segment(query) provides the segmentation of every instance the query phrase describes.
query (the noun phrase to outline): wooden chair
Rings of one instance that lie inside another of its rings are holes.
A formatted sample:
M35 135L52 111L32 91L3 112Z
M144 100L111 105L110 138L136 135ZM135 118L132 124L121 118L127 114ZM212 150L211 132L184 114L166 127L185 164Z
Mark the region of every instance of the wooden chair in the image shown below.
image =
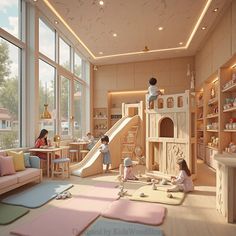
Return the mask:
M74 160L74 159L78 162L79 157L78 159L79 154L78 156L78 150L71 149L70 151L69 149L69 157L72 163Z

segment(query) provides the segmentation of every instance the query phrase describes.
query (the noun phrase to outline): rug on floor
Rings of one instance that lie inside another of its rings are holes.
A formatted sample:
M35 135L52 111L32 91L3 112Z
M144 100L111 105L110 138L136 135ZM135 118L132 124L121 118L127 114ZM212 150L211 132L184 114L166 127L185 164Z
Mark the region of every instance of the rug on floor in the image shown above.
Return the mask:
M4 204L0 203L0 225L4 225L9 224L13 222L19 218L23 216L29 212L29 209L23 207L10 205L6 204Z
M104 236L113 235L117 236L132 235L138 235L159 236L163 236L162 231L158 228L153 226L149 226L141 224L124 222L118 220L114 220L99 218L81 235L86 236Z
M111 203L117 199L118 195L119 189L115 188L111 188L106 186L92 186L87 188L85 192L76 194L78 195L73 194L72 198L63 203L59 206L51 208L43 213L32 221L17 227L11 231L12 234L25 236L26 235L35 236L50 235L63 236L78 235L99 216L102 212L108 208Z
M147 224L152 225L159 225L163 223L165 217L166 209L166 208L158 204L139 202L131 201L128 199L119 199L119 200L112 202L112 203L102 214L103 217L122 220L132 222Z
M178 205L182 204L183 201L185 196L185 193L181 192L171 192L172 198L167 197L166 187L157 186L157 190L153 190L152 187L152 185L147 185L149 186L145 186L141 187L134 192L131 197L128 198L131 200L149 202L160 203L172 205ZM139 194L144 193L144 195L142 198Z
M51 182L46 182L38 184L34 186L19 193L10 196L2 200L3 203L14 205L22 206L30 208L37 208L45 204L49 201L57 196L57 194L61 193L66 190L70 189L74 185L61 181L53 181Z

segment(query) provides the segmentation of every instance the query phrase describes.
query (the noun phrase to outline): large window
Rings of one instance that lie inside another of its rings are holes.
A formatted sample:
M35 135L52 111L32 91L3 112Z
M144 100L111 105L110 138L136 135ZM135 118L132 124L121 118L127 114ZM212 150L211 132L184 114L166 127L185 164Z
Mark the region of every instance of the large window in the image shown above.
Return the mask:
M39 60L39 103L40 125L40 129L47 129L49 132L50 139L54 136L55 126L56 111L55 109L56 105L55 94L55 68L52 66L41 60ZM51 115L51 119L41 119L42 115L45 110L45 105L49 105L46 107Z
M39 20L39 51L43 54L45 55L52 60L55 61L55 30L53 30L46 25L40 18Z
M60 101L60 105L61 123L61 133L63 136L67 136L72 133L71 132L70 116L71 116L70 112L71 96L71 85L70 80L66 78L63 76L61 76L61 84Z
M73 104L74 108L74 136L77 138L81 138L82 136L82 96L82 84L75 80L74 83L74 94L73 98L74 100Z
M9 33L13 35L18 38L22 38L20 36L20 19L21 19L20 15L21 5L21 1L19 0L1 0L0 3L0 27L7 31Z
M60 47L59 48L59 59L60 65L64 67L65 69L70 70L71 70L71 66L70 53L70 47L64 40L60 38L59 43Z
M21 143L20 126L21 128L20 121L20 84L21 80L20 67L21 49L8 42L1 38L0 39L0 149L4 149L8 148L19 147Z
M82 61L80 57L79 58L78 54L75 53L74 56L74 74L80 78L81 78L82 63Z

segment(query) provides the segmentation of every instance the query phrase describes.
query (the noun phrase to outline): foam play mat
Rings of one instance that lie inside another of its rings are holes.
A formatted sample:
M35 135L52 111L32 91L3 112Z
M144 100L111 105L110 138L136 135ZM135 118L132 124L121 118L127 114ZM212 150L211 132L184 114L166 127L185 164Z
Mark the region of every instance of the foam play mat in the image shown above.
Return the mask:
M159 225L163 223L166 211L165 207L161 206L161 205L149 203L139 202L130 201L129 199L119 199L121 200L113 201L109 208L102 213L102 216L109 218L122 220L132 222L147 224L152 225Z
M22 206L30 208L36 208L41 206L57 196L57 194L61 193L66 190L72 187L73 185L65 182L59 181L56 181L52 182L46 182L38 184L28 189L16 194L10 196L2 200L3 203L7 203L8 204Z
M139 201L150 202L167 204L172 205L178 205L182 204L183 200L184 200L185 194L184 192L171 192L172 198L167 197L166 187L163 187L157 186L157 190L153 190L151 185L147 185L149 186L145 186L141 187L134 192L131 197L129 197L130 200ZM140 196L143 192L144 196Z
M163 236L162 231L158 228L153 226L149 226L141 224L132 223L124 222L117 220L115 220L105 219L102 218L97 220L81 235L86 236L103 236L114 235L118 236L131 235L140 235L157 236Z
M0 225L10 224L11 223L29 212L29 209L22 207L18 206L14 206L0 203Z

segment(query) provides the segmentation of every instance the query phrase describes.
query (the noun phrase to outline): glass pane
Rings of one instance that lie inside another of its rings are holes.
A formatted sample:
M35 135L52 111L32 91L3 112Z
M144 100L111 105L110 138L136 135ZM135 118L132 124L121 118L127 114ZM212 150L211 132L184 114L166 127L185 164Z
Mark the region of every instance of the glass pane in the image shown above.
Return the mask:
M74 56L74 74L80 78L81 78L81 72L82 66L81 68L82 62L82 61L80 57L79 58L78 54L75 53Z
M65 42L65 41L60 38L59 43L60 47L59 52L60 52L59 55L60 53L59 59L60 65L69 70L70 70L71 66L70 68L70 46L66 43Z
M78 81L74 81L74 103L73 101L74 109L74 134L75 138L82 138L82 86Z
M52 60L55 61L55 31L50 28L40 19L39 20L39 51L43 54L45 55Z
M20 23L20 18L19 14L20 8L20 0L4 0L6 1L1 0L0 3L0 27L2 28L11 34L18 38L22 38L20 36L20 27L19 29Z
M62 76L61 77L61 91L60 96L61 102L60 100L61 122L61 134L64 135L68 135L71 133L70 114L70 90L71 92L70 85L70 80Z
M45 109L44 104L48 104L48 110L52 117L51 119L40 119L40 123L40 129L47 129L49 132L49 139L52 139L54 135L55 125L56 112L55 107L56 107L55 96L55 68L41 60L39 60L39 110L40 118L41 118L42 115Z
M20 109L19 111L20 103L20 58L21 50L12 44L0 38L0 149L4 149L18 147L20 146Z

